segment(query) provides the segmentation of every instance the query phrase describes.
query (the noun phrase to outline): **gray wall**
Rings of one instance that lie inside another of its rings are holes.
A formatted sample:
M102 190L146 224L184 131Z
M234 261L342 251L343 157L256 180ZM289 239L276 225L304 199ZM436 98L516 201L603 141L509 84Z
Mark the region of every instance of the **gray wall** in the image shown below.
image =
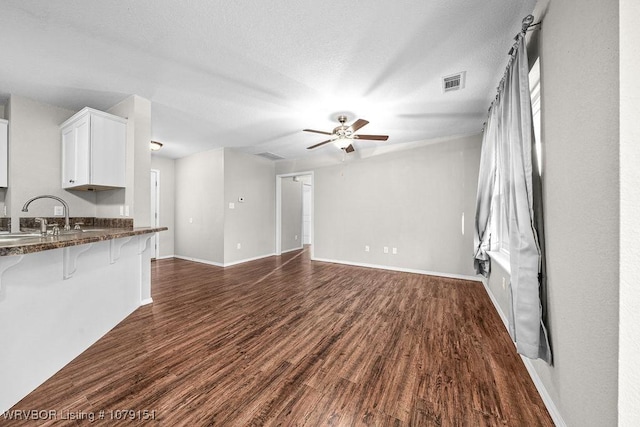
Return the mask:
M288 178L282 178L281 183L281 251L285 252L290 250L302 248L302 181L294 181L293 177Z
M144 171L148 176L149 166L144 158L144 154L148 155L148 142L144 143L144 134L150 132L147 109L150 113L149 101L139 97L131 97L114 107L112 113L129 118L128 128L133 130L127 134L127 188L95 192L62 190L61 185L61 149L59 125L77 112L42 103L12 94L7 111L10 122L9 159L9 188L2 193L8 209L8 215L15 219L12 223L12 231L18 231L18 217L53 216L53 207L60 202L46 199L36 201L31 206L28 213L21 212L22 205L30 198L37 195L50 194L63 198L69 204L71 217L119 217L119 206L127 203L130 207L130 215L133 217L136 203L139 215L147 215L146 222L134 218L136 226L149 226L149 178L146 179L146 206L140 206L145 203L145 183L134 178L134 171ZM143 146L147 151L134 158L132 154L136 147L141 153ZM119 106L132 105L131 109L120 111ZM134 194L136 184L138 189Z
M550 2L539 35L542 98L543 188L548 277L548 327L554 358L553 367L537 359L533 364L546 389L567 426L617 426L618 327L619 235L619 113L618 8L611 2L569 0ZM494 263L489 286L505 314L508 308L508 298L501 282L508 275Z
M551 1L541 31L542 117L545 160L544 195L548 261L549 301L549 324L554 355L554 367L536 362L536 368L547 385L568 425L583 426L617 425L617 396L619 243L619 135L618 130L619 112L618 9L615 3L592 0Z
M75 111L37 102L21 96L11 95L8 109L9 130L9 187L6 192L5 201L8 208L8 214L12 219L12 231L18 231L19 217L53 216L53 207L61 203L49 199L37 200L30 206L28 214L21 212L22 205L30 198L39 195L49 194L63 198L69 204L70 216L96 217L96 192L65 191L61 187L61 149L59 125L73 115Z
M318 168L314 170L314 190L315 258L467 276L474 275L472 259L473 249L473 224L480 153L481 135L450 139L417 148L361 159L357 159L357 153L338 165ZM295 163L279 162L278 173L298 172ZM389 254L383 254L383 246L389 247ZM397 247L398 254L392 255L392 247ZM462 232L462 216L464 212L464 236ZM363 251L366 244L370 247L370 252ZM307 171L310 165L306 164L302 167Z
M275 250L275 177L274 162L254 155L244 153L230 149L224 149L224 191L225 209L224 236L224 263L232 263L273 254ZM229 209L229 203L235 203L235 209ZM239 203L239 197L244 197L245 201ZM242 249L236 248L239 242Z
M273 254L275 242L275 178L273 162L256 156L228 149L218 149L192 155L175 161L175 256L224 265ZM234 204L233 210L229 206L230 202ZM244 202L239 201L240 196L244 198Z
M152 155L151 158L151 168L159 171L160 181L159 208L159 218L160 226L165 227L169 230L159 233L159 257L172 257L175 253L174 249L175 229L175 200L176 196L175 185L175 160Z
M175 161L175 255L188 258L220 264L224 264L224 149L218 149L195 154Z
M97 194L98 217L114 218L119 216L120 205L128 205L130 209L129 214L134 220L134 227L150 227L150 170L151 158L149 146L151 131L151 106L149 100L133 95L109 109L109 113L127 118L126 181L126 189L104 191Z

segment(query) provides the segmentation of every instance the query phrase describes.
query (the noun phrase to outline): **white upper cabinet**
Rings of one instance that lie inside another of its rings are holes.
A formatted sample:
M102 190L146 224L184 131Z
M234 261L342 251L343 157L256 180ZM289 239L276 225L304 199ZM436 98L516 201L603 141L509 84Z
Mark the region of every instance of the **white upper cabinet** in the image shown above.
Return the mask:
M8 121L0 118L0 187L8 187Z
M126 119L86 107L66 121L61 126L62 152L62 187L66 189L83 190L102 190L125 187Z

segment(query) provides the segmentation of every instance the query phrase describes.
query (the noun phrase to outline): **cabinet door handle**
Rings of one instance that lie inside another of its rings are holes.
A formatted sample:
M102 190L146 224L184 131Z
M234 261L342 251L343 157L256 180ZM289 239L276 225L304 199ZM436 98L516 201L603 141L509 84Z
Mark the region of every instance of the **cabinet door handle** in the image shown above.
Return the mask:
M74 180L69 180L70 183L74 183L76 181Z

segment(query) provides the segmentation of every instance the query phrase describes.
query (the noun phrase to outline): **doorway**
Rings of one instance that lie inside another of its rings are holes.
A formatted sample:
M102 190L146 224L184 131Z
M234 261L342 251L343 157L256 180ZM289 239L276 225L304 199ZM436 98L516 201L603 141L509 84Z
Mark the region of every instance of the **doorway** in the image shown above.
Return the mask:
M313 260L313 244L314 238L313 215L313 194L314 190L313 181L313 172L310 171L296 173L282 174L276 176L276 240L276 255L281 255L283 251L283 231L286 227L283 223L283 218L287 218L288 212L283 212L283 182L293 180L300 183L300 198L298 199L301 206L296 206L293 208L299 208L301 214L300 223L300 234L301 244L310 245L310 255Z

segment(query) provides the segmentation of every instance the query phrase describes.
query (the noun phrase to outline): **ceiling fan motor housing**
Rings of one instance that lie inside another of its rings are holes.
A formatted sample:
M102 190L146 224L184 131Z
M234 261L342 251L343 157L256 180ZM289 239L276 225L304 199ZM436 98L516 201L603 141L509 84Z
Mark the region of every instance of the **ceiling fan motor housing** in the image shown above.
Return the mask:
M359 119L349 126L346 125L347 119L347 115L339 115L338 118L340 125L333 129L332 133L310 129L303 129L303 131L311 132L329 135L330 139L311 146L306 149L310 149L316 148L331 142L337 145L341 149L349 153L355 150L351 142L355 139L387 141L388 135L357 135L354 133L364 126L369 123L367 120Z

